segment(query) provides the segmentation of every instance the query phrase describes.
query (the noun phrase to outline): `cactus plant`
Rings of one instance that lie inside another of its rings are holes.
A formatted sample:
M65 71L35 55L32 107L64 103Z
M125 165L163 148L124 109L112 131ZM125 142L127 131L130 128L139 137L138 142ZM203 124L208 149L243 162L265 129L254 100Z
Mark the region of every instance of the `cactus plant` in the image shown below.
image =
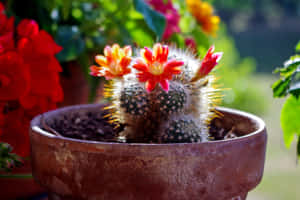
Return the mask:
M111 100L111 105L106 108L111 110L109 115L110 121L118 126L123 124L124 128L119 134L119 140L130 142L176 143L197 142L201 142L209 140L209 136L208 129L210 120L218 115L214 108L220 99L219 90L214 83L215 77L210 72L217 64L223 53L214 53L214 46L210 48L202 61L188 50L185 51L158 43L151 49L147 47L135 51L136 56L132 56L132 52L131 47L127 46L121 48L116 43L112 47L106 46L104 50L104 55L98 55L95 60L100 66L95 65L91 67L91 74L95 76L103 76L109 81L105 88L104 95Z

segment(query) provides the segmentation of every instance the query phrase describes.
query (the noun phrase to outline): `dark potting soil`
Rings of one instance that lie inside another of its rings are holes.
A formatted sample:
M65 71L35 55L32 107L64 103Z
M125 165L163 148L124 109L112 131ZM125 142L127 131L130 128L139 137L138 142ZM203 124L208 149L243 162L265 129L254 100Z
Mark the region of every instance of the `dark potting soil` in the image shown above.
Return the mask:
M54 119L52 123L45 126L43 128L55 134L56 133L62 136L67 137L78 139L88 140L95 141L116 141L117 134L120 130L120 128L114 128L114 126L105 119L106 112L91 112L79 113L73 112L75 113L69 113L65 115L62 115L58 118Z
M105 117L108 113L104 112L85 112L81 113L77 112L69 113L65 115L60 115L59 118L55 118L51 123L46 122L42 120L42 125L44 129L57 135L70 138L87 140L94 141L119 142L117 139L118 134L123 128L122 126L115 128L116 126L112 125ZM234 128L226 129L222 127L222 123L220 119L216 118L211 122L209 131L210 131L211 140L220 140L232 138L237 137L237 134L234 133Z

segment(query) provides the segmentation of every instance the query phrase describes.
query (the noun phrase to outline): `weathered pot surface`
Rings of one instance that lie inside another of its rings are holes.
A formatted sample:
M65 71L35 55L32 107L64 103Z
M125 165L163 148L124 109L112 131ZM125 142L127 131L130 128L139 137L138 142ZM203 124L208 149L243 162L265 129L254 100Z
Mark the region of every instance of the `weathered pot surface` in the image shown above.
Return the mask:
M244 135L233 139L200 143L160 144L137 144L97 142L80 140L55 136L39 128L41 115L32 120L30 133L31 141L33 174L36 181L50 191L50 199L58 199L127 200L215 200L246 199L247 193L259 183L263 174L267 136L264 122L253 115L231 109L219 108L218 110L223 114L222 123L226 126L234 125L238 133ZM62 113L75 112L97 112L102 110L103 105L93 105L70 106L44 114L45 120L50 121Z

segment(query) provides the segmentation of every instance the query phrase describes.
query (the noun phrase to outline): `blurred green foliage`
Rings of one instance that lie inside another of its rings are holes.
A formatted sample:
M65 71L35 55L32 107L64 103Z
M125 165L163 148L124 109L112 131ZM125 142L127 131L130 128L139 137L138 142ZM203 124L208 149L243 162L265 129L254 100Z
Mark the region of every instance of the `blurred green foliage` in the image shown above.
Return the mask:
M280 73L280 79L275 82L272 86L273 92L273 96L276 98L280 98L288 96L282 108L280 122L281 120L281 126L283 130L284 137L284 141L287 148L289 148L296 135L298 138L297 152L300 159L300 125L299 121L300 113L300 54L296 54L292 56L291 55L290 59L285 62L283 67L275 69L275 73ZM300 40L295 48L296 52L300 52Z
M220 78L219 83L224 86L224 98L223 105L226 106L239 109L257 114L263 114L267 110L268 106L266 102L267 97L264 95L260 85L255 81L255 60L251 58L240 58L239 54L234 44L233 39L226 34L225 25L220 32L222 32L215 42L217 50L225 52L223 57L216 72L217 76Z
M6 171L4 172L11 171L14 167L18 167L22 165L22 163L21 158L17 155L12 153L12 147L8 144L0 142L0 172L3 171L1 172Z
M120 45L131 44L135 46L151 46L155 42L160 41L166 26L166 21L165 16L154 10L144 0L88 0L84 1L78 0L28 0L24 1L8 0L6 4L9 13L18 19L27 18L35 19L40 25L44 29L51 33L55 39L64 49L58 56L58 58L62 64L76 60L81 66L86 75L88 75L88 67L94 62L93 58L96 53L101 53L106 44L119 43ZM253 72L255 68L255 62L249 58L241 59L232 39L227 35L226 26L223 24L216 39L208 36L203 32L200 26L188 11L184 0L173 0L174 7L178 10L180 17L179 25L181 32L173 34L171 38L164 42L176 44L177 47L186 48L185 41L185 37L193 38L197 44L198 53L203 57L210 45L215 44L218 51L224 51L224 55L219 68L216 72L220 78L220 83L226 88L231 88L233 89L224 91L224 105L244 110L255 113L260 113L265 110L266 106L264 102L264 97L253 79ZM92 86L90 87L95 89L98 80L90 76L86 76Z

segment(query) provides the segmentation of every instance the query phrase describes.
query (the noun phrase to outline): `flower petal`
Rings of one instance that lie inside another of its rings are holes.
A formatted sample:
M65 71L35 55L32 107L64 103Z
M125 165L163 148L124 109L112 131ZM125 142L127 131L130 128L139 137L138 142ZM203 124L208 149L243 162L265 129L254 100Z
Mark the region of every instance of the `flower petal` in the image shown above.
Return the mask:
M147 66L144 62L143 60L139 59L137 59L136 64L133 65L133 68L137 69L139 71L147 72L148 71L148 67Z
M160 60L160 62L166 62L168 58L169 50L168 46L164 45L163 44L162 50L162 54Z
M112 57L112 51L111 47L107 45L104 49L104 54L107 59L107 62L110 63L111 62L113 58Z
M160 59L162 55L163 49L161 44L160 43L156 43L153 48L153 53L155 61L156 60L160 60Z
M127 67L130 63L131 62L131 58L129 57L122 57L120 61L120 64L122 68L123 69L127 68Z
M120 58L120 46L118 44L114 44L112 47L112 56L114 60L116 60Z
M152 80L148 80L145 85L147 91L149 92L153 91L156 85L156 82Z
M146 47L145 48L140 51L142 52L140 52L142 56L147 63L152 63L153 61L153 55L151 50Z
M91 70L90 74L93 76L102 76L103 75L102 70L104 69L95 65L92 65L90 68L90 72Z
M123 48L123 49L125 56L130 57L132 55L132 51L131 46L128 45Z
M169 85L168 80L164 79L160 81L160 84L164 91L165 90L167 93L169 89Z
M97 63L98 64L101 66L105 66L109 64L108 63L106 57L105 57L101 55L97 55L95 58L95 60Z
M181 72L181 71L179 67L183 65L184 63L183 61L171 60L167 62L164 66L164 71L168 73L171 73L173 70L174 68L176 72L177 71L179 70L178 69L180 70L179 72Z
M218 52L213 55L213 56L217 63L220 61L223 55L223 52Z

